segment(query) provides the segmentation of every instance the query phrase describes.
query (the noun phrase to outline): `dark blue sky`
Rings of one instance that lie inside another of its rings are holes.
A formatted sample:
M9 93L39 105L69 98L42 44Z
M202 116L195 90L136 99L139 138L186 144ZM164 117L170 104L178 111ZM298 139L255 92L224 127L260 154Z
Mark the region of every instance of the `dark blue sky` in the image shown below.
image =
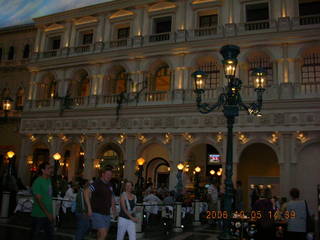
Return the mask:
M37 17L43 16L54 13L81 7L95 4L105 2L112 1L110 0L0 0L0 27L12 26L13 25L18 25L32 22L32 18Z

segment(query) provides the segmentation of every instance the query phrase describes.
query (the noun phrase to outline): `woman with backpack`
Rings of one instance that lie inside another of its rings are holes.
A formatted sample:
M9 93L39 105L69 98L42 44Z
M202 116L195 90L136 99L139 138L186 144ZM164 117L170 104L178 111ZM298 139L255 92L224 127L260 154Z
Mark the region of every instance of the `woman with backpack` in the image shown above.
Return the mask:
M120 212L118 220L117 240L123 240L126 232L128 232L129 238L129 240L136 240L136 229L135 225L138 221L138 220L135 215L135 211L137 199L135 195L131 193L133 189L133 184L130 180L125 183L125 191L121 194L120 201Z

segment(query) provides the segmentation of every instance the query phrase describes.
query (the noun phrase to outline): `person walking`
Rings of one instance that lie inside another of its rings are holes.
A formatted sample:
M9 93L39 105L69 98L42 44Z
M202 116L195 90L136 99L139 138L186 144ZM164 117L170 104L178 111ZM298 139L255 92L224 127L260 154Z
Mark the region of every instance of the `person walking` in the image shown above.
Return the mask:
M104 240L107 236L110 225L111 220L110 213L110 209L111 207L114 217L116 216L115 201L113 191L110 181L112 178L112 168L107 168L102 170L100 178L93 183L88 186L84 191L85 202L87 205L88 210L87 211L88 216L91 218L92 228L97 230L97 240Z
M39 169L41 175L35 179L32 185L32 193L34 201L31 215L32 217L32 240L34 240L38 238L41 230L44 230L46 236L45 240L53 240L54 236L54 229L53 225L54 221L53 213L52 194L52 185L50 177L51 177L53 172L53 168L48 161L40 164Z
M133 184L131 181L127 181L125 187L125 192L123 192L120 198L120 212L118 220L117 240L123 240L126 232L128 232L129 238L129 240L136 240L136 228L135 223L139 222L135 215L135 209L137 200L136 196L132 193L133 188Z
M307 206L306 201L300 200L299 199L300 193L299 189L293 187L290 191L290 195L292 199L291 201L287 202L285 210L289 212L289 213L294 212L296 217L292 218L288 218L287 227L287 231L285 235L285 239L288 240L305 240L306 238L306 234L307 228L306 230L307 214Z
M76 196L76 204L75 211L76 219L76 223L75 240L83 240L90 227L90 219L87 214L88 209L84 199L84 189L88 187L88 180L86 179L81 179L79 182L79 190Z

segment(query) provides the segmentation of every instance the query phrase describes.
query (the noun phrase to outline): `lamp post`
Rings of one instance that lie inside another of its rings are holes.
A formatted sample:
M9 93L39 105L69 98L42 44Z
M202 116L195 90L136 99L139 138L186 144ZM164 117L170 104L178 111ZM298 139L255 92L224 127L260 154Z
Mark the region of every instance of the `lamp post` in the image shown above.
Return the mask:
M15 152L11 151L9 151L7 152L8 162L8 176L12 176L16 177L15 166Z
M145 162L145 159L141 157L139 158L138 158L136 162L137 162L138 168L138 175L137 190L136 188L137 192L137 201L138 203L142 203L142 197L143 181L142 175L143 171L143 166Z
M199 186L200 178L199 180L200 176L199 177L201 170L202 169L198 166L197 166L194 171L195 171L195 199L199 199Z
M204 85L207 74L201 71L197 71L191 75L194 77L195 85L196 101L199 112L206 114L222 106L224 115L227 120L227 147L225 188L224 205L224 209L228 214L228 218L224 219L223 232L219 235L219 239L224 240L235 239L230 232L231 226L232 203L233 195L233 186L232 182L233 166L233 127L235 119L239 114L239 111L243 109L252 115L261 116L262 100L262 95L264 91L265 77L266 73L261 69L256 69L252 72L256 78L255 81L255 90L257 94L257 101L248 105L244 104L241 98L240 93L242 82L240 79L235 77L237 62L237 57L240 52L240 47L233 45L226 45L221 48L220 52L223 57L224 74L228 81L227 85L224 89L223 93L220 94L216 103L211 105L207 103L202 103L202 95L204 92Z
M184 168L184 165L181 163L180 162L177 166L178 171L177 174L177 180L176 191L177 193L176 198L179 199L180 199L180 198L182 194L183 187L182 178L182 172Z
M54 169L53 186L53 196L57 196L58 194L57 177L57 172L60 164L59 162L61 158L61 154L57 152L58 153L53 154L54 164Z

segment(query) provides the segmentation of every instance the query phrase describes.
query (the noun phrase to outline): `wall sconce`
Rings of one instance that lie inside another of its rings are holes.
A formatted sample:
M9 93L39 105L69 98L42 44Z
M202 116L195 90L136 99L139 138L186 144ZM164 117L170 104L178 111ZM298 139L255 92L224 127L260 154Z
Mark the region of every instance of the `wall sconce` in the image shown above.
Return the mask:
M185 138L186 142L187 140L190 144L191 143L193 142L193 138L192 135L189 134L189 133L185 133L181 135Z
M33 163L33 159L32 155L28 155L27 158L27 163L28 165L32 165Z
M272 145L273 144L277 143L279 137L279 133L277 132L273 132L275 133L272 133L271 137L268 138L268 143L269 141Z
M104 137L102 135L98 134L97 135L96 137L97 141L101 142L100 143L104 141Z
M33 135L32 135L28 138L33 142L35 142L37 140L35 136Z
M210 174L213 175L215 174L215 172L212 168L212 170L210 170Z
M59 164L61 167L64 166L64 162L62 160Z
M60 138L63 142L67 142L69 140L63 133L62 135L61 133Z
M216 142L218 143L222 142L224 135L223 136L222 132L219 132L216 136Z
M123 134L121 134L118 139L117 141L120 145L121 144L125 141L126 136Z
M170 133L166 133L164 137L163 143L166 144L170 143L171 139L172 139L172 135Z
M223 169L221 168L219 168L219 172L218 170L216 174L219 176L221 176L223 171Z
M171 169L169 166L168 169L169 173Z
M140 134L137 136L140 142L144 144L145 143L148 141L146 137L144 135Z
M86 154L84 152L80 152L80 156L84 156Z
M189 168L187 167L186 167L182 170L185 172L189 172Z
M303 132L297 131L296 136L297 139L303 144L309 140L309 139Z
M53 139L53 136L52 135L48 135L48 140L46 140L50 143Z
M99 160L96 160L96 163L94 164L94 168L99 169L100 169L101 165L100 166Z
M247 143L249 140L249 138L242 133L240 131L238 134L238 140L243 144Z
M79 141L80 143L84 143L85 141L85 135L81 135Z

